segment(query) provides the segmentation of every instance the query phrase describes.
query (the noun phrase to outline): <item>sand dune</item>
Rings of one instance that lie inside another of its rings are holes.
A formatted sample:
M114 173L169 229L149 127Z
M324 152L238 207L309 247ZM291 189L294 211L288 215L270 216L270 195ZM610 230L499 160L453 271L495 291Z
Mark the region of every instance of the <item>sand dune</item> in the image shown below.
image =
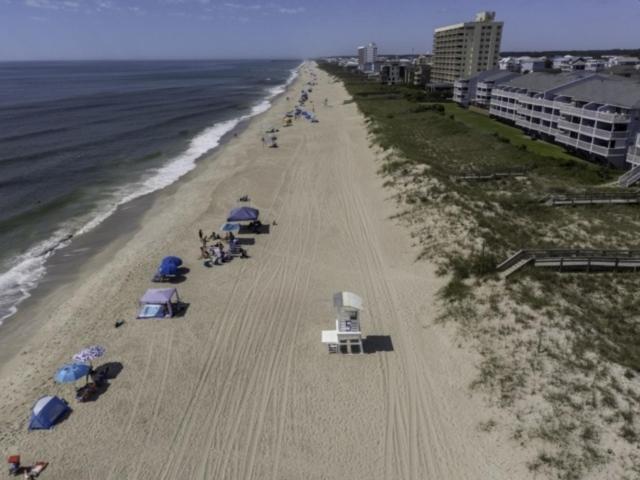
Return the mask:
M42 479L331 479L504 479L529 478L520 452L503 439L477 431L477 423L492 414L467 392L476 358L457 347L450 332L435 324L435 294L444 282L427 262L418 262L408 234L390 219L395 207L382 187L362 116L353 104L342 104L349 97L342 86L318 71L319 83L312 95L320 124L300 120L280 131L280 149L264 149L259 139L266 126L279 125L283 113L294 105L281 96L270 111L254 119L248 128L157 200L131 239L97 256L63 292L74 292L65 303L44 300L37 306L46 324L18 356L3 366L0 387L0 450L51 462ZM99 342L109 349L105 361L122 362L123 370L96 403L72 404L75 412L52 431L26 432L29 406L43 393L58 393L72 401L71 389L53 385L50 377L57 366L85 344ZM242 194L248 194L268 224L276 221L268 235L259 235L248 248L251 258L208 269L197 258L197 229L214 230ZM136 300L146 288L158 260L167 253L182 256L190 270L187 280L177 287L190 306L184 318L159 321L134 321ZM332 293L341 290L352 290L364 298L363 332L377 339L378 352L356 356L329 355L320 342L320 331L333 326ZM306 67L289 92L298 92L309 78ZM129 320L121 329L112 328L116 317Z

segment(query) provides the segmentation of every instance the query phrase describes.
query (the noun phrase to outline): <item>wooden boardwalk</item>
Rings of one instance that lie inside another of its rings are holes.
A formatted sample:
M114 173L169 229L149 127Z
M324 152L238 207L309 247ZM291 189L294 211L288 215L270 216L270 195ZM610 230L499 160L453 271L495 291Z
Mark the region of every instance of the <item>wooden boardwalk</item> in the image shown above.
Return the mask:
M537 267L556 268L562 271L601 271L606 270L619 271L628 270L635 271L640 270L640 250L602 250L580 249L533 249L519 251L497 266L502 278L506 278L530 263Z
M636 204L640 203L640 192L596 192L598 193L575 194L564 194L550 195L543 200L546 205L551 206L593 205L604 204Z
M506 178L523 177L527 176L527 171L523 169L514 170L493 172L464 172L460 175L455 176L451 177L456 180L473 181L485 181L496 180Z

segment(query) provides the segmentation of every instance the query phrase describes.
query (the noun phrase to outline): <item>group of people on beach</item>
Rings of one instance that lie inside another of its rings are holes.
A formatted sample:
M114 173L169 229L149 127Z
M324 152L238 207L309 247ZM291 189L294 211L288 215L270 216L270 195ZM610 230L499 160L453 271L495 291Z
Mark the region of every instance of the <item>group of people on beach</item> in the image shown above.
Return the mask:
M202 258L216 265L220 265L229 261L235 256L239 256L242 258L248 258L247 251L241 247L239 241L232 232L229 232L223 237L214 232L209 236L205 236L200 229L199 234L201 245L200 250ZM228 245L228 249L225 249L224 240ZM211 245L207 244L211 241Z

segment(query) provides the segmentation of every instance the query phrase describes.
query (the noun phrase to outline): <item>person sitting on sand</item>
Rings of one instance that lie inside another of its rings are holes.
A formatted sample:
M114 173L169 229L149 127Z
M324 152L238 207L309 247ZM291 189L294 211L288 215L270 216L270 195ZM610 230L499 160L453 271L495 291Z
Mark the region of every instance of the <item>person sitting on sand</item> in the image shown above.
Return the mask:
M249 227L252 231L252 232L257 234L261 233L262 224L260 220L254 220L256 221L252 221L249 225Z
M9 474L14 476L19 474L22 469L21 464L20 456L18 455L13 455L8 458L9 468Z
M92 369L89 374L93 382L96 386L100 386L107 382L109 367L105 366L97 370Z
M214 258L214 263L218 265L222 264L223 258L223 254L219 244L216 244L211 247L211 253Z

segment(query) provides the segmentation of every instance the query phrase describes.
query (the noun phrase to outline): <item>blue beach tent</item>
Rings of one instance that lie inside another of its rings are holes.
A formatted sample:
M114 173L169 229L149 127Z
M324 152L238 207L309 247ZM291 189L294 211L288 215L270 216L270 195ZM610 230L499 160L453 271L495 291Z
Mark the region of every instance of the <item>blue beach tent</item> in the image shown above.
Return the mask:
M228 223L229 222L254 221L258 219L259 215L259 210L254 208L248 207L241 207L231 210L227 219Z
M29 425L29 430L40 429L51 429L66 413L70 411L70 408L64 400L55 396L44 396L37 401L32 409L32 413Z

